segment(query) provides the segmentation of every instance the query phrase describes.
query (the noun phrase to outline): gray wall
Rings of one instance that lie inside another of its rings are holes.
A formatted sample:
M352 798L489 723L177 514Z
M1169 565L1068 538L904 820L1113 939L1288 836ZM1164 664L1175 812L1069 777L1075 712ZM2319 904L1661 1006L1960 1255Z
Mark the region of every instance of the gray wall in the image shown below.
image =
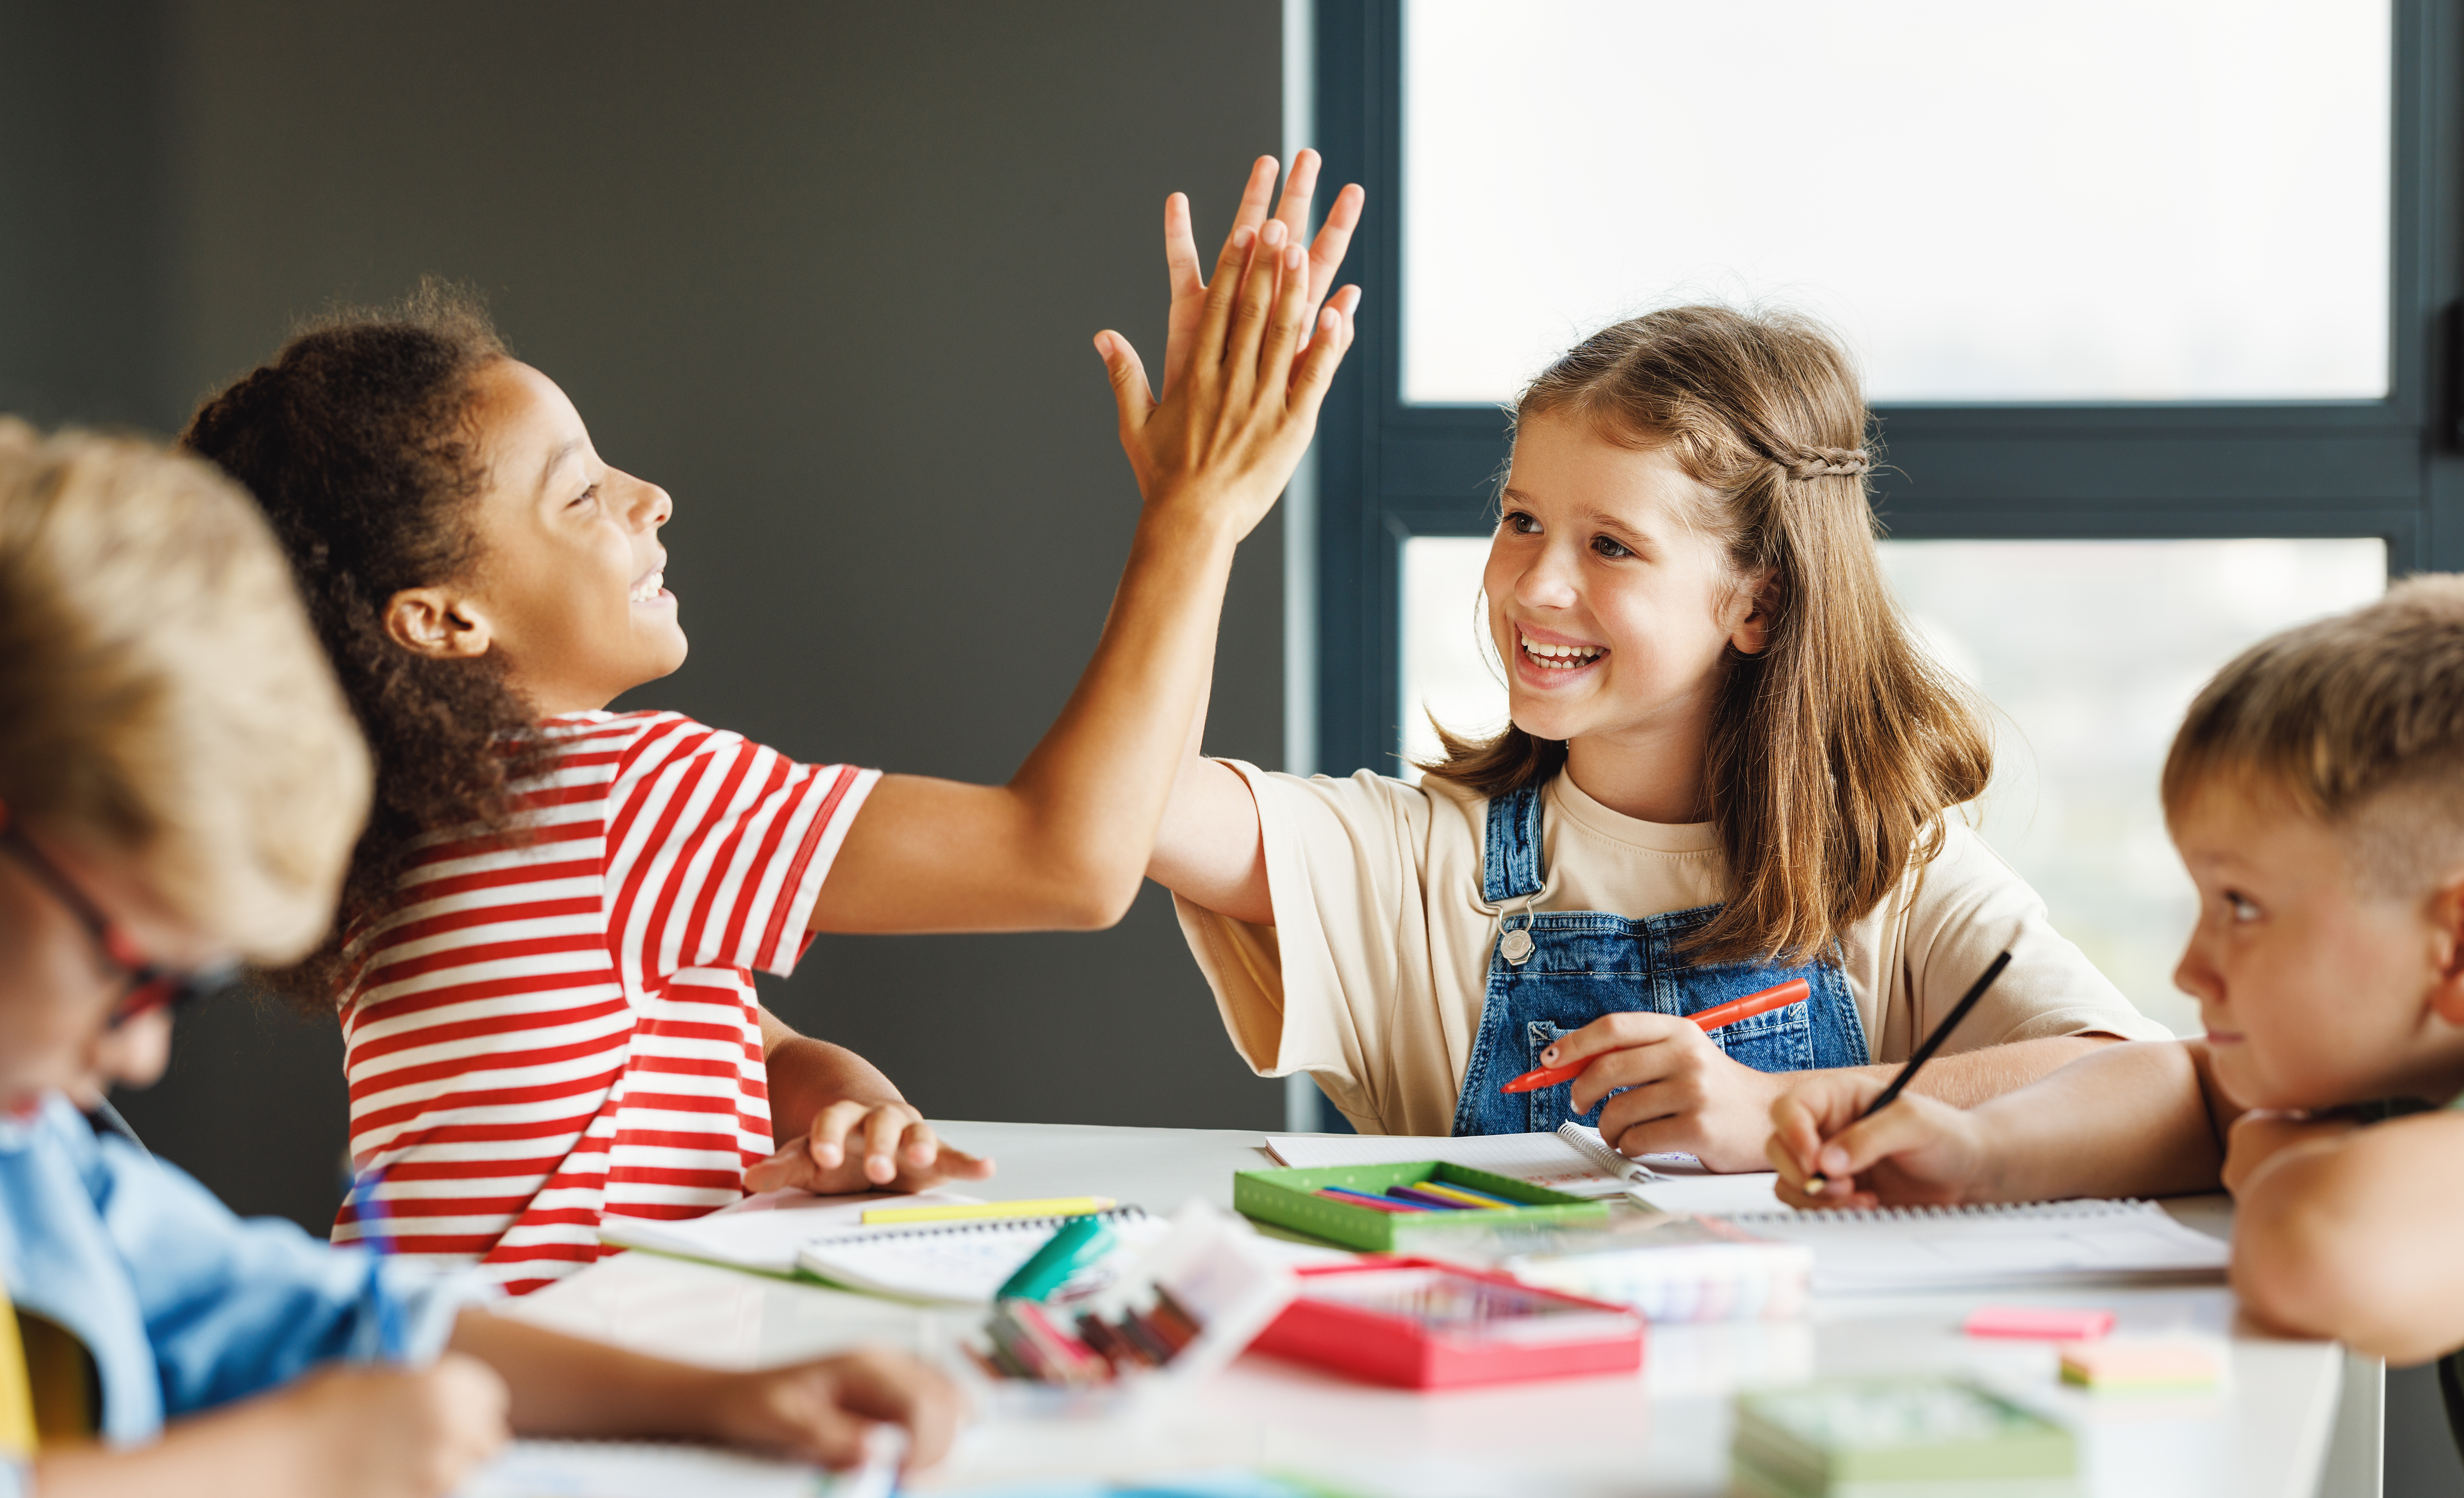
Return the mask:
M1160 353L1160 203L1174 187L1196 193L1202 231L1221 234L1248 160L1280 146L1280 6L728 4L0 4L0 402L39 415L175 427L201 395L267 355L292 319L340 298L386 298L433 270L483 288L517 349L572 393L605 457L675 494L670 573L693 647L685 670L626 702L678 708L803 756L989 782L1007 777L1061 705L1097 634L1136 511L1091 333L1110 324ZM818 939L795 978L764 991L781 1017L874 1058L927 1112L945 1117L1272 1128L1283 1093L1236 1060L1157 891L1104 935ZM147 1138L242 1208L329 1222L344 1117L333 1025L227 1007L186 1021L171 1078L121 1103ZM1272 520L1243 549L1228 608L1211 748L1275 763L1282 747L1280 530Z

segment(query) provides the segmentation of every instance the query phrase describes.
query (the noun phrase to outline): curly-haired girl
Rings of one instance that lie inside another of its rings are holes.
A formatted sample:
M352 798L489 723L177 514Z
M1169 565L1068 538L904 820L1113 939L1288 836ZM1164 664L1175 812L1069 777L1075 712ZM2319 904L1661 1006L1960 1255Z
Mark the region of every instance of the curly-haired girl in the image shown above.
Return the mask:
M1815 326L1792 318L1684 306L1606 327L1550 365L1524 392L1485 584L1487 628L1507 670L1511 723L1485 741L1452 737L1419 786L1371 774L1308 781L1192 758L1161 831L1152 874L1177 892L1183 926L1243 1054L1262 1072L1309 1072L1356 1125L1394 1134L1471 1134L1552 1129L1573 1113L1630 1152L1689 1151L1716 1169L1758 1170L1783 1072L1902 1060L2002 948L2015 960L1918 1086L1965 1102L2020 1086L2108 1038L2162 1037L2047 920L2042 901L1948 810L1983 792L1991 756L1977 706L1911 640L1881 574L1865 489L1867 415L1847 355ZM1799 979L1799 1001L1705 1032L1686 1015ZM1519 1072L1582 1064L1580 1076L1526 1094L1500 1091Z
M1160 405L1125 339L1099 334L1145 503L1122 583L1093 659L1054 726L1009 784L992 787L803 763L671 713L605 713L616 694L676 670L687 650L659 540L671 496L601 460L575 408L544 374L513 359L472 301L434 287L396 313L344 317L305 333L199 410L184 439L254 492L293 560L305 600L377 757L377 808L355 856L335 936L288 983L315 1005L339 1007L346 1036L354 1160L375 1183L342 1208L335 1238L357 1238L361 1199L380 1197L403 1251L477 1258L514 1291L532 1289L598 1256L602 1218L692 1216L767 1186L844 1190L987 1175L991 1165L942 1145L884 1076L851 1052L794 1034L757 1004L751 971L787 972L813 931L880 932L1102 927L1118 920L1135 894L1205 674L1234 546L1268 510L1309 438L1317 407L1347 341L1350 294L1317 313L1359 208L1348 189L1309 254L1300 243L1315 159L1303 157L1275 217L1266 214L1275 164L1260 162L1210 286L1200 279L1183 199L1167 205L1175 305Z

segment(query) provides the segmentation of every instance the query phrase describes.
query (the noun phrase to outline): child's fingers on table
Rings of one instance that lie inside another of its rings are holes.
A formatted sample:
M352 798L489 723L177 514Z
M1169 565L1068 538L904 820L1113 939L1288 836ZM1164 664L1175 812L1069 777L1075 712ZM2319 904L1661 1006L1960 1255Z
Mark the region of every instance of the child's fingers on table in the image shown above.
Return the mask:
M865 1118L863 1135L864 1173L867 1179L878 1184L887 1184L897 1176L899 1168L899 1145L907 1130L920 1119L920 1113L905 1104L883 1104L874 1106Z
M931 1167L940 1176L953 1179L980 1179L988 1178L995 1173L996 1163L993 1159L956 1148L945 1141L939 1144Z
M895 1150L901 1166L916 1169L925 1169L933 1165L940 1152L938 1137L930 1124L919 1117L903 1128Z
M806 1142L809 1157L814 1164L825 1169L835 1168L846 1159L849 1133L869 1114L869 1105L857 1100L843 1099L826 1105L817 1112L808 1130Z

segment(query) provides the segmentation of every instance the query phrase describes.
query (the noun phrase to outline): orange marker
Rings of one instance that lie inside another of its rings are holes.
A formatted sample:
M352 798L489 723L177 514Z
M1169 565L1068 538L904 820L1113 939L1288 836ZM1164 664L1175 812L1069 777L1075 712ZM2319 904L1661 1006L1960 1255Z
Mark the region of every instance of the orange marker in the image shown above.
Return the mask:
M1700 1011L1688 1018L1706 1032L1753 1016L1803 1002L1810 996L1810 981L1801 978ZM1531 1070L1502 1084L1500 1091L1511 1093L1526 1092L1573 1080L1591 1063L1587 1061Z

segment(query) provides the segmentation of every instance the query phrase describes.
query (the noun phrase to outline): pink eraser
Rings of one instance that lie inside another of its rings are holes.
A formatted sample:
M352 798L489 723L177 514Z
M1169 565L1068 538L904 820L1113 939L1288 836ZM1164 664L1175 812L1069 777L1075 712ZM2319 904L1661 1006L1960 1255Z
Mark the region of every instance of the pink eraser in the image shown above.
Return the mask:
M2066 1383L2111 1389L2201 1387L2216 1382L2221 1368L2216 1349L2207 1342L2176 1338L2139 1341L2124 1339L2094 1343L2072 1343L2060 1347L2060 1377Z
M1967 1319L1964 1330L1970 1336L2072 1341L2100 1338L2112 1330L2116 1317L2109 1311L2049 1307L1991 1306L1978 1309Z

